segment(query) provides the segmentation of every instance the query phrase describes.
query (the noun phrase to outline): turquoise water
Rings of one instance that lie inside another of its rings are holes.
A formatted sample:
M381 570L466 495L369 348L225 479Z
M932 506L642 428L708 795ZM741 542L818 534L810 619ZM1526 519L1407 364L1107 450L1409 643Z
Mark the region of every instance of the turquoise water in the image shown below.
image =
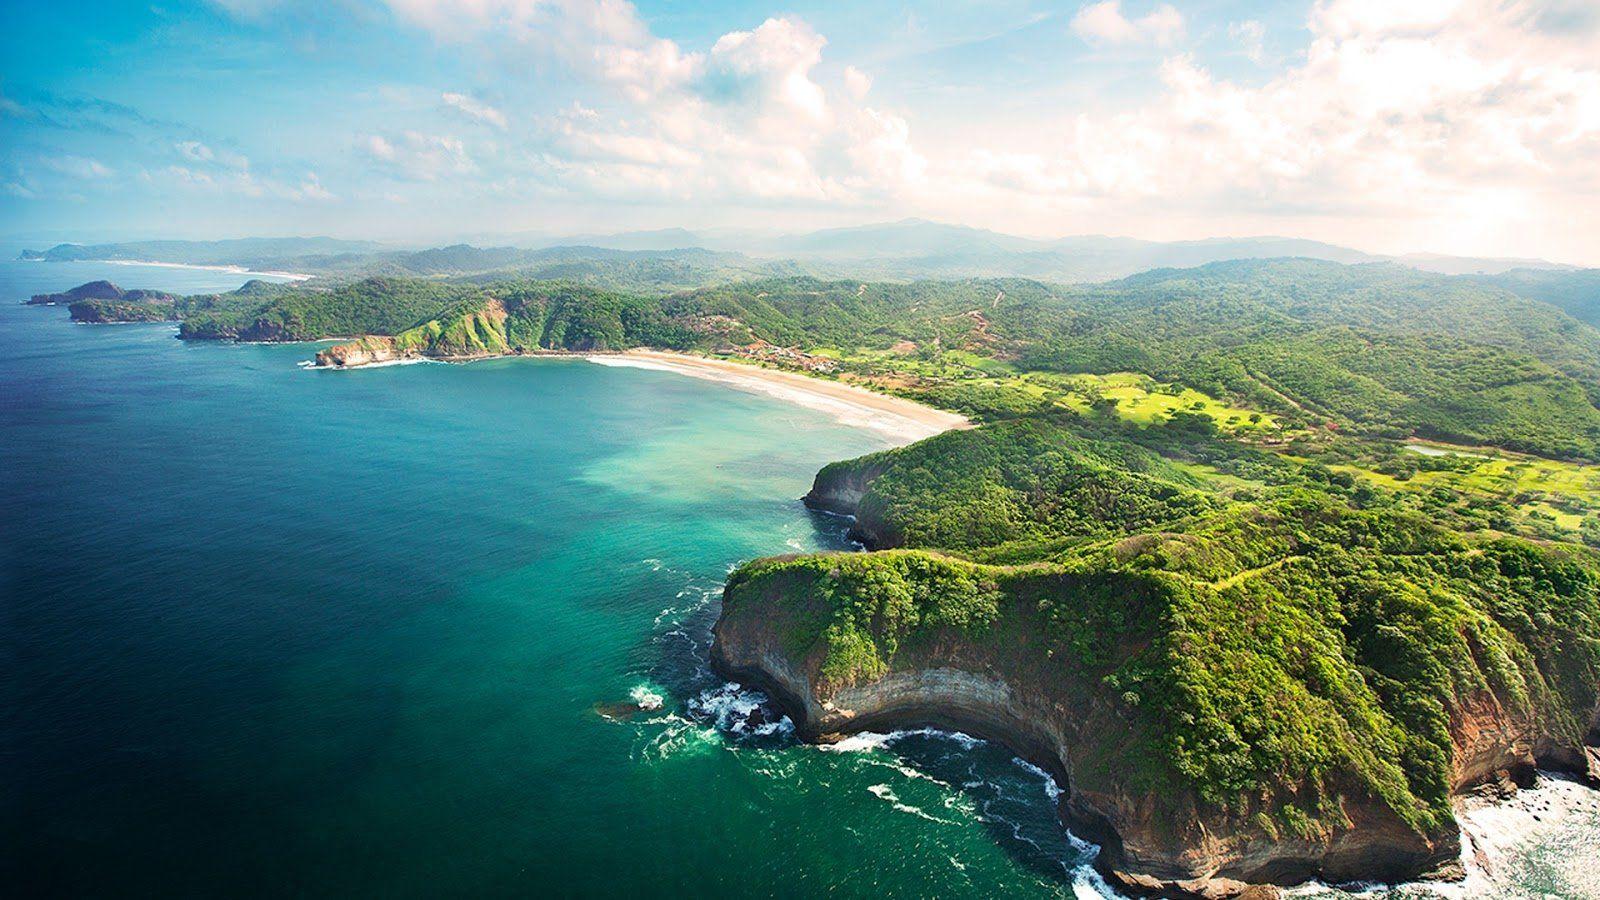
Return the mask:
M578 895L1101 896L1103 889L1083 864L1091 852L1057 825L1046 779L995 746L932 733L855 740L844 752L797 745L781 727L744 724L753 696L722 687L705 669L708 633L727 568L756 555L844 546L840 521L808 513L797 501L821 464L882 447L881 438L777 401L680 375L567 360L508 360L316 373L299 368L311 347L183 344L170 325L70 326L65 310L17 306L24 296L107 276L124 285L196 292L234 288L244 276L174 269L0 262L0 710L0 893L117 895ZM1571 847L1593 852L1598 805L1516 862L1517 891L1499 883L1481 896L1574 896ZM596 711L658 699L660 706L617 722Z
M715 725L716 714L751 698L722 691L703 665L718 592L729 566L760 554L843 546L840 521L811 515L797 501L822 463L883 447L882 439L781 402L679 375L564 360L508 360L328 373L301 370L308 346L186 344L169 325L70 326L64 309L19 307L21 297L106 276L124 285L193 291L233 288L243 277L169 269L0 263L0 497L5 605L4 883L40 891L134 894L524 894L549 885L571 894L652 893L764 896L831 890L845 896L1070 895L1080 857L1054 820L1044 781L998 748L915 734L877 751L836 753L797 745L783 733L745 736ZM594 709L635 696L660 695L662 708L616 723Z

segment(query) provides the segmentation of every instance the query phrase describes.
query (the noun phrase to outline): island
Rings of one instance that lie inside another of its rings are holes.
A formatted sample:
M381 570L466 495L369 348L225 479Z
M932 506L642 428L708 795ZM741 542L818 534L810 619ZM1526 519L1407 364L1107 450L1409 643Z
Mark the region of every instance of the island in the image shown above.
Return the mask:
M68 306L73 321L96 322L162 321L176 318L175 302L179 299L174 295L164 292L139 289L124 290L112 282L102 280L87 283L63 292L34 295L26 302L31 305Z
M1063 285L1015 278L893 282L767 276L662 292L617 270L604 281L380 276L285 286L253 282L230 294L134 298L88 284L67 300L77 321L173 319L183 340L339 341L315 351L313 367L333 371L392 362L574 353L632 362L769 369L846 390L890 395L934 408L909 445L824 467L804 502L825 513L849 517L863 551L750 560L729 576L710 654L718 672L766 691L808 740L930 724L995 739L1048 770L1060 785L1062 820L1103 847L1096 864L1124 889L1172 897L1261 896L1308 879L1382 881L1460 875L1457 805L1468 794L1516 792L1541 767L1600 782L1600 331L1565 311L1585 308L1548 278L1494 282L1379 265L1278 258L1156 270L1105 284Z

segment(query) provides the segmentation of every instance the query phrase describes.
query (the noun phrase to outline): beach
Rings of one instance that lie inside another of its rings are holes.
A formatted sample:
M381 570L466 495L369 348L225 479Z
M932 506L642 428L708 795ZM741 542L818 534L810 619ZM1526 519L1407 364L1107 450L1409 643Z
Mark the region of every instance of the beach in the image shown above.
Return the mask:
M748 363L669 352L637 349L620 353L585 355L589 361L604 365L654 369L722 382L733 387L769 396L830 414L842 424L868 429L902 443L911 443L949 430L972 427L965 417L905 399L850 385L783 370L771 369Z
M193 264L140 260L102 260L94 261L113 265L159 267L200 271L211 271L250 276L260 276L282 278L291 281L302 281L311 279L316 276L310 274L275 271L259 271L237 265L221 265Z

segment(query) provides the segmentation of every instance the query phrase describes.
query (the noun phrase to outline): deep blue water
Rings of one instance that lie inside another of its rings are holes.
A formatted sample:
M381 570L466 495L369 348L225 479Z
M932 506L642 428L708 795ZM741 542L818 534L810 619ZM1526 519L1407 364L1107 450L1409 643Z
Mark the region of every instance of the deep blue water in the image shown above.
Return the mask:
M831 890L845 895L1070 894L1081 856L1053 819L1043 780L998 748L914 735L875 752L835 753L797 745L781 734L744 739L693 713L749 699L721 691L705 669L707 631L727 568L754 555L843 545L839 522L808 513L797 501L822 463L883 447L881 439L802 408L674 374L563 360L506 360L323 373L299 369L311 347L180 343L170 325L71 326L63 309L20 307L22 296L108 276L124 285L194 291L233 288L243 276L169 269L0 262L0 511L4 608L3 882L33 892L112 894L358 894L690 893L749 897ZM660 694L663 707L620 724L596 714L595 705Z
M808 410L676 374L546 358L315 373L298 367L314 347L179 343L171 325L71 326L63 309L20 307L24 296L108 276L126 286L197 292L235 288L244 276L166 268L0 262L0 896L367 896L636 895L916 897L1101 896L1088 855L1056 822L1045 779L998 747L941 734L858 740L844 752L798 745L782 732L749 736L729 727L752 697L722 688L705 668L708 633L727 568L754 555L843 546L840 522L808 513L797 501L822 463L881 448L881 439ZM1497 881L1466 896L1595 896L1600 880L1580 881L1584 854L1600 854L1600 806L1586 793L1541 844L1508 846ZM1532 795L1516 829L1554 820L1549 793ZM618 723L596 709L656 697L662 706Z

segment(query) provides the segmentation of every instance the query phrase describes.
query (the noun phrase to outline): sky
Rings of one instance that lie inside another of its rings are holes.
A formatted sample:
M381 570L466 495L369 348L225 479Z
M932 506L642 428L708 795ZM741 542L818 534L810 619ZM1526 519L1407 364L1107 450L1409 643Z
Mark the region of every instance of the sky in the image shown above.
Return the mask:
M0 42L0 235L70 240L311 234L425 243L494 236L564 235L673 227L781 232L918 217L1037 237L1108 233L1159 240L1270 234L1319 239L1372 251L1533 257L1600 266L1600 0L1170 0L789 3L659 0L166 0L141 3L7 0Z

